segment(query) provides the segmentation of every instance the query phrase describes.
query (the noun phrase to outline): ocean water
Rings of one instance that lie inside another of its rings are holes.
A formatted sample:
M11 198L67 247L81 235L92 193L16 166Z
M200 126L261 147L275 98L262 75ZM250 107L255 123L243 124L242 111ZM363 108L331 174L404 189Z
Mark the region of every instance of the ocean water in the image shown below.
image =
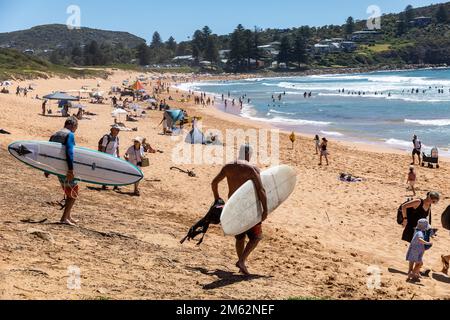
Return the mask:
M450 156L450 69L426 69L426 70L378 72L363 74L321 75L300 77L252 79L236 81L210 82L183 84L182 88L217 95L216 101L217 107L227 112L239 114L246 118L269 122L280 128L308 134L315 134L332 139L358 141L379 144L405 150L412 149L412 138L414 134L418 135L427 150L436 145L440 149L442 155ZM237 101L233 108L230 101L226 111L221 100L222 93L227 98L230 92L230 100L246 95L242 111ZM311 98L304 98L304 92L313 93ZM278 100L278 94L282 94L282 99ZM275 103L271 98L275 95Z

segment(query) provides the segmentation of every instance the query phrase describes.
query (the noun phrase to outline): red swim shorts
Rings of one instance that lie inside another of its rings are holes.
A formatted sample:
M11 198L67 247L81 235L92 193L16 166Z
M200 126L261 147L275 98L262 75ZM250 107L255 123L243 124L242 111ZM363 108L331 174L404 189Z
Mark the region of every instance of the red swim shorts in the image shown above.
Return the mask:
M263 233L262 230L262 223L260 223L248 231L240 235L236 236L237 241L238 240L241 240L245 238L246 236L251 240L261 240L262 238Z

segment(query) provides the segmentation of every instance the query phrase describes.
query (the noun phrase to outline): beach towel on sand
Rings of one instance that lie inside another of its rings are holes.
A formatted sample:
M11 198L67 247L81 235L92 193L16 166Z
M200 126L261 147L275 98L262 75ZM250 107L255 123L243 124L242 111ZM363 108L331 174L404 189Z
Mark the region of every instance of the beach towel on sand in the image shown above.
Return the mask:
M186 237L180 241L182 245L186 240L190 241L195 239L198 235L203 234L202 238L201 238L197 244L198 246L202 243L207 232L211 224L216 225L220 224L220 219L225 203L222 199L217 200L210 209L206 216L202 219L190 229Z

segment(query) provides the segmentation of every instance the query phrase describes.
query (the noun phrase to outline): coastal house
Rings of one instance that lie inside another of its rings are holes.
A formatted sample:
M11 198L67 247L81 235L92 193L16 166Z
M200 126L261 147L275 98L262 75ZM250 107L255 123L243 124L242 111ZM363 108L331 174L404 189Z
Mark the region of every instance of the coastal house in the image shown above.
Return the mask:
M364 30L362 31L357 31L353 33L351 39L353 42L372 43L380 39L383 35L383 33L379 31L373 30Z
M261 52L263 56L270 59L275 58L278 56L279 52L278 44L276 43L272 43L270 44L258 46L258 48Z
M193 56L191 55L185 55L183 56L177 56L172 59L173 62L178 63L185 64L189 64L193 62L195 60Z
M432 22L432 18L430 17L426 17L422 16L416 18L409 22L412 27L425 27L431 24Z
M315 44L313 48L314 54L318 55L332 53L348 52L352 52L356 50L357 46L355 42L349 41L345 41L345 39L341 38L335 38L331 39L327 39L323 40L316 44Z

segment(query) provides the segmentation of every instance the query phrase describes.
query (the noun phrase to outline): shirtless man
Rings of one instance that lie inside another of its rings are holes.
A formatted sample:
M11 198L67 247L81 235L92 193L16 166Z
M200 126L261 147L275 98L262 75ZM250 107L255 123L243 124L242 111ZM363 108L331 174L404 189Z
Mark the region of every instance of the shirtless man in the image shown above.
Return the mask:
M242 145L240 153L239 160L233 163L226 165L212 183L212 188L214 195L216 201L220 199L218 188L220 182L226 178L228 182L229 192L229 198L243 185L248 181L253 181L260 201L263 209L262 218L262 222L246 232L240 235L236 236L236 249L239 260L236 265L244 275L249 275L250 274L246 266L246 262L251 253L255 250L257 246L262 239L262 224L267 218L268 213L266 192L262 184L262 181L260 175L260 170L249 163L252 155L252 148L248 145ZM249 243L245 245L246 235L249 239Z

